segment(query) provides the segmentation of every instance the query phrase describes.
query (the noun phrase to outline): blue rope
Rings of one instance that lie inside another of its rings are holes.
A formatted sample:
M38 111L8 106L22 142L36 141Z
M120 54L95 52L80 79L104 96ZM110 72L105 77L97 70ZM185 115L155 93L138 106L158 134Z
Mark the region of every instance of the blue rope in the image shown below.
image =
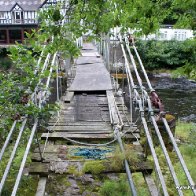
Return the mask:
M105 159L106 157L106 153L112 152L114 150L104 150L96 148L97 149L93 148L95 149L89 148L78 148L74 149L74 151L77 151L72 154L75 156L81 156L87 159Z

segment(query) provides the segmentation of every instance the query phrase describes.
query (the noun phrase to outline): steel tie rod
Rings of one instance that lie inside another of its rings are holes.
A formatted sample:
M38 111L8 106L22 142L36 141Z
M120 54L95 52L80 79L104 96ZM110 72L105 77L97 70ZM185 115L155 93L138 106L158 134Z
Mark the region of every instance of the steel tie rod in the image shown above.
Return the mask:
M168 166L170 170L170 172L173 178L174 182L176 186L176 187L180 186L179 182L177 177L173 166L170 158L166 148L160 132L156 122L155 119L155 117L153 116L151 116L151 119L155 129L155 131L158 137L160 144L167 162ZM177 190L179 195L182 196L183 194L182 190L178 189Z
M34 133L35 134L38 123L38 119L36 119L33 127L31 131L31 134L27 144L25 152L21 163L20 167L15 183L11 196L15 196L17 192L18 188L22 175L22 174L26 161L31 145L34 137Z
M0 162L2 158L6 148L7 148L8 144L13 133L17 122L16 119L13 123L9 133L3 146L0 153Z
M12 151L10 158L8 162L2 178L1 180L0 187L0 195L1 195L4 185L5 182L10 169L12 163L18 147L19 145L20 140L26 124L27 120L27 117L22 123L16 142Z
M137 196L136 188L135 187L132 176L129 166L127 159L125 158L124 162L125 166L125 169L127 174L129 185L131 189L132 194L133 196ZM119 131L119 128L116 126L114 131L116 135L120 148L123 154L125 154L125 150L123 145Z
M164 118L162 118L162 120L163 122L167 132L173 145L173 146L178 157L182 167L186 175L187 179L189 182L191 187L195 185L195 184L190 174L183 158L178 147L171 131L166 119ZM192 191L194 195L195 196L196 196L196 189L193 188Z

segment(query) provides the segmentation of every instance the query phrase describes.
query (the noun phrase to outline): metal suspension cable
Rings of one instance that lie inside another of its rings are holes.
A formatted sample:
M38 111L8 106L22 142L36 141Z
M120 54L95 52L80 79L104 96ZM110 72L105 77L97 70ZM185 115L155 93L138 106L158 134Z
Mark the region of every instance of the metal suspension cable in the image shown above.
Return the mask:
M6 148L7 148L8 144L13 133L17 122L16 119L13 123L9 133L3 146L0 153L0 162L2 158Z
M135 52L137 57L142 70L147 83L149 88L151 92L155 90L153 89L150 81L147 74L141 59L139 55L136 47L135 46L134 41L133 43L133 48ZM128 29L128 30L130 34L130 29Z
M170 172L174 180L176 186L179 186L179 182L176 175L175 171L172 164L171 159L170 159L164 143L161 135L157 124L155 120L154 115L151 115L150 117L152 121L154 127L160 143L165 157L169 168L170 170ZM137 68L132 54L131 53L130 49L127 43L126 46L126 47L133 65L138 81L140 85L140 86L144 92L146 97L149 101L148 100L148 105L152 111L151 104L151 103L147 93L142 87L143 87L142 82L142 81L137 70ZM178 191L179 195L183 195L182 191L179 188Z
M131 189L131 190L133 196L137 196L137 192L134 184L131 172L129 166L127 159L125 158L124 162L125 166L125 169L127 174L129 185ZM125 155L125 151L122 141L119 131L119 127L117 125L114 130L114 132L116 136L121 150L123 154L124 155Z
M188 182L189 180L190 186L194 186L195 184L190 174L186 165L182 156L178 147L174 138L172 134L169 126L166 119L163 116L162 120L166 129L167 132L169 136L174 148L177 155L179 159L183 169L186 175ZM193 194L196 196L196 189L192 189Z
M139 94L135 88L135 87L132 76L131 75L129 68L127 68L127 69L129 73L130 81L131 81L132 89L134 89L134 93L138 103L141 115L141 119L143 124L144 129L151 152L155 163L155 167L161 184L164 195L167 196L169 195L167 191L167 189L165 181L162 173L161 170L155 150L152 139L150 135L150 133L147 124L146 119L144 117L144 109L142 105L142 101ZM126 55L126 54L123 43L122 42L122 37L120 36L121 47L122 49L126 64L125 62L126 67L128 65L128 61Z
M27 120L27 117L22 123L16 142L12 151L10 158L8 162L2 178L1 180L0 187L0 195L1 195L4 185L5 181L10 170L11 165L13 161L14 157L16 153L16 151L19 145L20 140L26 124Z
M15 196L20 182L22 174L26 161L31 145L34 137L34 133L35 134L38 123L38 119L35 119L35 122L31 131L31 134L29 139L28 142L23 158L21 163L20 167L15 183L11 196Z
M9 142L14 130L17 123L16 119L13 123L9 133L6 139L6 141L5 141L3 146L1 150L0 157L0 162L1 160L3 155L9 143ZM45 47L45 45L38 60L37 66L36 67L36 71L35 69L34 74L37 74L38 69L40 65L41 61L42 60ZM31 99L33 96L32 94Z
M31 135L30 135L26 149L24 154L23 159L21 163L20 167L15 183L14 188L12 194L12 196L15 196L17 192L19 184L21 180L22 174L22 172L24 168L29 151L33 140L34 136L35 135L38 124L38 120L36 117L35 122L31 131ZM50 73L47 80L46 85L46 89L49 87L50 80L55 63L55 61L57 53L55 53L53 59L52 64L50 69ZM42 102L44 102L46 98L46 92L47 91L45 90L40 99L39 103L40 109L42 106Z
M170 128L166 119L164 118L162 118L164 124L166 128L167 132L174 147L177 155L179 159L183 169L186 175L188 182L189 180L190 185L194 185L194 183L190 174L187 168L183 158L173 136ZM179 182L178 180L172 164L166 149L161 135L157 124L155 120L154 115L151 115L151 119L155 129L157 135L161 144L162 149L165 157L172 176L174 180L176 186L179 187ZM133 47L137 57L140 65L143 71L146 81L151 92L155 91L152 87L150 81L148 77L145 69L142 62L137 50L134 44L133 43ZM147 92L146 93L147 99L149 100L148 105L149 106L151 105ZM179 195L183 195L182 191L179 188L178 191ZM193 190L192 188L194 195L196 195L196 190ZM130 50L130 49L131 48L127 47L129 53Z
M126 50L127 48L128 53L132 63L132 65L134 69L137 79L138 82L141 89L145 88L144 87L142 83L142 80L138 72L135 61L133 55L132 55L128 44L127 43L127 38L125 38Z
M147 83L150 91L151 92L155 91L152 87L152 86L149 79L143 64L137 50L134 44L133 47L133 48L135 52L137 57L142 70Z
M31 131L31 133L30 137L28 141L27 147L22 160L18 174L14 187L12 194L12 196L15 196L20 182L22 176L22 172L24 168L29 151L38 125L38 119L35 119L35 122ZM15 155L21 138L26 124L27 122L27 115L26 117L23 121L14 147L9 160L6 168L1 181L0 186L0 194L1 194L5 182ZM1 152L4 152L7 145L14 129L16 125L16 121L14 121L10 133L9 133L3 148ZM38 61L38 62L35 72L34 70L34 74L37 74L39 67L40 64L43 56L44 50L42 50L42 52ZM48 65L47 61L49 61L50 55L48 54L45 62L42 69L41 74L46 69ZM39 104L40 107L41 105L41 104L46 98L46 90L45 90L41 97L44 99L40 99ZM49 87L49 84L52 72L52 69L50 69L50 73L48 79L46 83L46 89ZM36 92L34 92L31 97L32 100L36 93ZM56 58L57 53L54 54L55 58L53 60ZM63 20L62 25L63 25L65 20ZM1 157L3 154L4 153L1 153Z
M163 151L165 157L173 179L176 186L177 187L181 186L180 185L177 177L173 166L170 158L166 148L163 140L159 129L157 125L156 121L153 115L150 116L152 117L150 117L152 121L155 131L158 137L159 141L161 145L161 147ZM183 194L182 190L178 189L177 190L179 195L182 196Z

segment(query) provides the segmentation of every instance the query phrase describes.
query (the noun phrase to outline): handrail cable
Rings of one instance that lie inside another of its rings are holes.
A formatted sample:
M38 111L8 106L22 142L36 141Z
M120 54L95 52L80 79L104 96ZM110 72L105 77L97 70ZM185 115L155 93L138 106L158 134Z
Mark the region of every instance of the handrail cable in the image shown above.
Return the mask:
M156 154L152 139L150 133L150 132L147 125L146 119L144 117L144 109L142 105L142 101L140 96L135 87L135 85L131 76L130 71L131 70L127 69L128 70L131 83L131 86L134 91L135 97L140 110L141 119L143 124L144 129L147 139L152 155L154 160L155 164L156 171L158 175L162 188L164 195L167 196L169 195L167 189L165 181L162 173L161 170L159 163L158 158ZM125 66L127 66L128 68L129 65L126 54L125 49L123 44L121 35L119 35L120 40L120 44L122 49L125 60Z
M156 121L154 117L153 110L152 108L150 99L147 92L143 89L143 90L145 93L146 101L147 99L150 115L150 117L154 127L156 133L158 137L160 143L169 168L170 169L170 173L172 176L176 187L178 187L180 186L174 169L170 158L168 153L166 149L159 129ZM190 185L194 185L194 183L181 154L179 148L178 148L173 135L167 121L164 117L161 117L167 132L173 145L179 160L184 171L188 181L189 181ZM143 73L147 82L150 92L155 92L155 91L152 87L148 77L145 69L142 62L136 47L135 46L133 42L133 47L137 57L140 65L143 71ZM183 195L182 190L178 189L177 190L179 195ZM195 196L196 194L196 190L192 189L192 190ZM130 49L128 46L127 49L129 52L129 54L131 54ZM128 45L127 43L126 45Z
M163 151L164 155L166 159L166 161L170 170L170 174L171 174L173 179L176 186L177 187L181 186L180 185L178 180L173 166L171 160L167 151L161 135L156 120L155 120L153 111L150 99L147 92L142 88L148 104L148 109L150 113L150 117L154 127L155 131L157 135ZM134 66L135 71L138 75L139 79L140 79L139 73L138 73L134 59L133 55L132 55L129 47L127 43L126 42L126 47L131 58L131 60ZM178 189L177 190L180 196L183 195L182 190ZM143 86L141 82L141 87Z
M10 170L11 165L13 161L14 157L16 153L16 151L19 145L21 137L22 137L22 134L24 130L27 120L27 119L26 117L24 121L23 121L21 126L20 129L18 136L13 149L8 162L2 178L0 184L0 195L1 195L4 185L5 182L8 174Z

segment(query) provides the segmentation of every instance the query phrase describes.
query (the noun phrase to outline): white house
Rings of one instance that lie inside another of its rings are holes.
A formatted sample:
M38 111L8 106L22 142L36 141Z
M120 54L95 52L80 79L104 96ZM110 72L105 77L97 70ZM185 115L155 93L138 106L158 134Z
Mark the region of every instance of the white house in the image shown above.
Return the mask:
M153 40L151 39L160 40L174 40L183 41L187 39L193 38L194 37L193 34L193 30L187 29L177 29L172 27L172 26L167 25L159 29L159 31L155 34L151 34L146 37L142 37L142 39Z
M164 25L158 30L156 34L151 34L147 36L144 36L140 37L140 39L145 40L163 40L161 41L168 40L174 40L183 41L187 39L193 38L194 37L193 32L193 30L187 29L177 29L172 27L174 26L168 25ZM116 40L119 38L117 38L120 31L120 27L116 27L116 28L110 30L111 35L110 39L112 40ZM131 34L134 34L135 30L129 30L130 35Z

